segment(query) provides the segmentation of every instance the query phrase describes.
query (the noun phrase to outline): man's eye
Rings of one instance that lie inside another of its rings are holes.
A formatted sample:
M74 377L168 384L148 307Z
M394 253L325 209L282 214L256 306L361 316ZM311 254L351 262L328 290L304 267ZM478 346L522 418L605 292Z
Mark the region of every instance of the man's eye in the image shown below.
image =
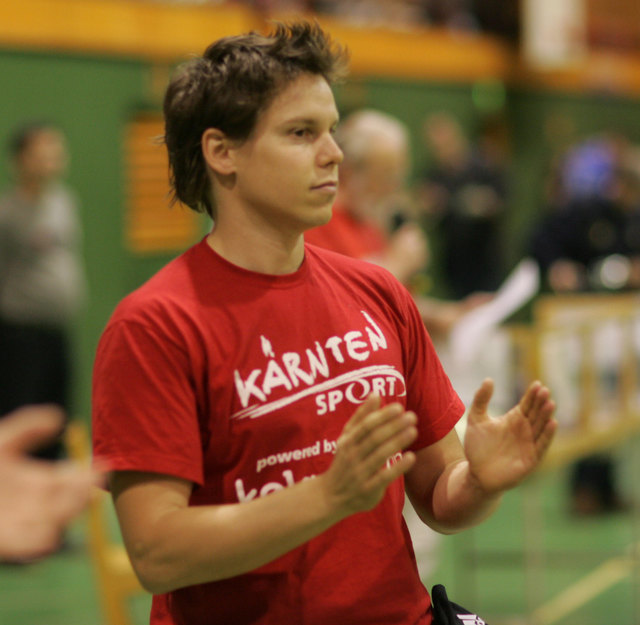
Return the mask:
M303 138L309 136L311 132L310 129L306 128L299 128L293 130L293 134L298 137Z

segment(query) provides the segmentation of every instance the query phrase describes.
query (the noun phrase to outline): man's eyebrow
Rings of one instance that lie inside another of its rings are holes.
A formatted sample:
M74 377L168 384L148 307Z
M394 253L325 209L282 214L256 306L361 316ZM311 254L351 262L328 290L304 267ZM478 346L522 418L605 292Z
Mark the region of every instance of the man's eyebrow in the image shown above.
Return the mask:
M299 117L294 117L287 119L283 122L284 125L291 124L314 125L321 125L323 121L319 118L313 117L306 117L303 116ZM339 117L336 116L330 125L333 127L339 123Z

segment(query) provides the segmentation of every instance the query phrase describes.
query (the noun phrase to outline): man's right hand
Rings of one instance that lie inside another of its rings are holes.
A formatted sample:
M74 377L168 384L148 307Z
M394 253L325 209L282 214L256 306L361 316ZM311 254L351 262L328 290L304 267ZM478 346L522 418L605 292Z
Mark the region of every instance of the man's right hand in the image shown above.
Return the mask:
M329 505L341 511L345 517L351 514L372 509L379 503L390 483L411 469L415 460L413 452L402 452L417 438L416 415L411 412L405 412L401 404L395 403L381 407L381 397L370 395L346 424L338 440L335 458L330 468L322 476Z

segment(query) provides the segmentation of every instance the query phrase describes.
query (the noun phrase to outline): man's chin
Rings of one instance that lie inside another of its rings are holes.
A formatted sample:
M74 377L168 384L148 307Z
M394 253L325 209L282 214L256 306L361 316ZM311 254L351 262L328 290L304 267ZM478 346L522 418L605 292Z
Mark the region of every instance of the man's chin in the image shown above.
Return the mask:
M307 229L325 225L330 222L333 212L333 203L330 205L324 206L314 211L309 220L309 224Z

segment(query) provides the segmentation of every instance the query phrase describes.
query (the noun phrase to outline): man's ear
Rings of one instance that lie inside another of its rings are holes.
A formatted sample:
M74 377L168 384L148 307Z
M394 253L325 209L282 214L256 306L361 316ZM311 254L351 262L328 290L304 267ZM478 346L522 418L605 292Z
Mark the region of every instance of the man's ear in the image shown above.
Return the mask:
M201 140L201 144L203 156L209 168L219 175L227 176L235 173L234 148L234 142L227 137L221 130L214 128L209 128L204 131Z

